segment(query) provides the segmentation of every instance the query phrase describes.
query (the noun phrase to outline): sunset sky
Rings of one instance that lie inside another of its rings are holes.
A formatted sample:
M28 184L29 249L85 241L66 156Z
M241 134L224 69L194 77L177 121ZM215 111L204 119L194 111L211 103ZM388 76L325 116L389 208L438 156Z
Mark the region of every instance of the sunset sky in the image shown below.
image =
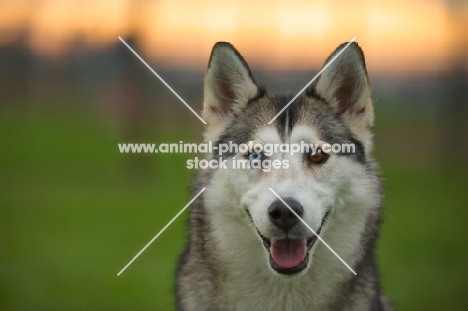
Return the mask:
M443 68L451 54L468 42L467 32L468 4L452 6L446 1L300 1L189 1L152 1L104 0L98 1L84 0L52 0L34 1L0 1L0 44L8 44L16 39L14 29L25 28L30 30L29 46L38 52L54 55L66 50L71 42L77 38L97 46L103 46L117 42L117 36L127 37L131 32L138 38L139 44L136 48L146 56L161 61L168 66L198 68L204 67L214 42L230 40L255 67L278 69L298 69L319 66L330 52L339 44L355 36L365 51L369 68L391 72L414 70L422 71Z

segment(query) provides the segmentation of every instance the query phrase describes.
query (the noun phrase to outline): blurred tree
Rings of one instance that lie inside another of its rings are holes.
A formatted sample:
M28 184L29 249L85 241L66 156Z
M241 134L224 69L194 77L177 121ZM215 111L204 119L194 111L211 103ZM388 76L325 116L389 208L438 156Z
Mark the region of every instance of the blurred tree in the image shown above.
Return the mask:
M29 95L31 87L31 74L33 57L31 52L28 47L28 43L30 32L30 30L26 28L19 28L17 29L2 29L2 31L16 32L13 36L16 39L11 44L0 46L0 66L1 70L0 79L0 93L2 96L4 104L13 104L15 105L28 103Z
M468 20L464 6L463 1L448 1L449 21L449 29L448 33L450 37L448 49L449 53L446 73L442 75L444 81L442 90L441 99L439 103L439 124L440 128L439 147L439 157L441 161L445 161L455 158L465 160L468 155L468 58Z

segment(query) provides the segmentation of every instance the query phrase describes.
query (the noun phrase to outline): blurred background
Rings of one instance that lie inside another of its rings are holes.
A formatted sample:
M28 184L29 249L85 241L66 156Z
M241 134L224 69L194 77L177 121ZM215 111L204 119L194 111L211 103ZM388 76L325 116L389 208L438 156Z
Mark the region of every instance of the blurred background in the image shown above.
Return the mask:
M121 36L197 111L201 111L203 75L212 45L218 41L231 41L249 62L259 84L272 91L296 93L317 73L327 56L341 43L355 36L365 53L376 108L375 157L380 164L386 190L383 228L377 251L379 258L383 291L392 299L397 310L468 310L468 242L468 5L466 1L421 0L411 1L145 1L11 0L0 3L0 310L174 310L174 270L187 234L185 213L120 276L115 275L190 199L189 188L194 172L186 169L185 161L194 155L121 155L116 143L133 142L167 143L174 142L202 142L202 124L116 37Z

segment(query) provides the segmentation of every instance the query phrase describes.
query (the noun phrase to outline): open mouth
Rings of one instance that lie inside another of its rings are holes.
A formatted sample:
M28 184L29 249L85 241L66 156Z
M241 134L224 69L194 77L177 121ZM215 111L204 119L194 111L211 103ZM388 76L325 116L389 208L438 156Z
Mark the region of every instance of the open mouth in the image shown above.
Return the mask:
M273 238L267 238L260 233L257 228L257 232L261 238L264 246L270 255L270 264L272 268L280 274L291 275L298 273L307 268L309 257L309 252L310 250L317 240L317 236L315 235L311 237L301 239L281 238L283 239ZM329 212L327 212L322 220L320 228L315 233L320 234L322 228L328 218Z

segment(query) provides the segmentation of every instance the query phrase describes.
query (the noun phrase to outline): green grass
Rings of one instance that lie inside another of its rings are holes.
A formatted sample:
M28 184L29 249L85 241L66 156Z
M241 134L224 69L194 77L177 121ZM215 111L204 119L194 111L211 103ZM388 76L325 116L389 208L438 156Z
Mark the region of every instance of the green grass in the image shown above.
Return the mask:
M468 249L466 239L468 215L467 205L468 199L466 171L462 172L434 167L430 170L395 172L389 170L386 176L387 190L383 229L379 246L379 256L384 290L393 300L398 310L466 310L468 303L466 292L468 284Z
M123 139L117 132L107 130L88 117L75 115L30 117L12 112L0 115L1 142L0 149L0 310L173 310L174 274L177 257L184 245L186 214L178 220L133 263L119 278L116 274L190 199L188 189L193 172L185 168L186 155L124 156L117 152L117 143ZM466 170L447 169L439 165L410 165L419 161L415 155L403 162L398 153L377 153L386 183L385 221L378 250L384 290L400 310L464 310L468 305L465 293L468 283L468 249L466 239L468 214ZM154 133L154 140L177 141L193 137L191 129L179 128L177 134ZM377 144L377 150L388 150L386 146Z
M88 119L75 119L47 118L32 120L18 119L1 120L0 131L5 134L1 152L0 239L0 310L72 310L76 309L97 310L131 310L144 309L173 310L174 265L185 240L184 227L186 216L180 218L136 261L118 278L116 274L189 200L188 189L192 172L186 171L184 156L173 155L129 157L119 155L117 149L118 135L107 135Z

